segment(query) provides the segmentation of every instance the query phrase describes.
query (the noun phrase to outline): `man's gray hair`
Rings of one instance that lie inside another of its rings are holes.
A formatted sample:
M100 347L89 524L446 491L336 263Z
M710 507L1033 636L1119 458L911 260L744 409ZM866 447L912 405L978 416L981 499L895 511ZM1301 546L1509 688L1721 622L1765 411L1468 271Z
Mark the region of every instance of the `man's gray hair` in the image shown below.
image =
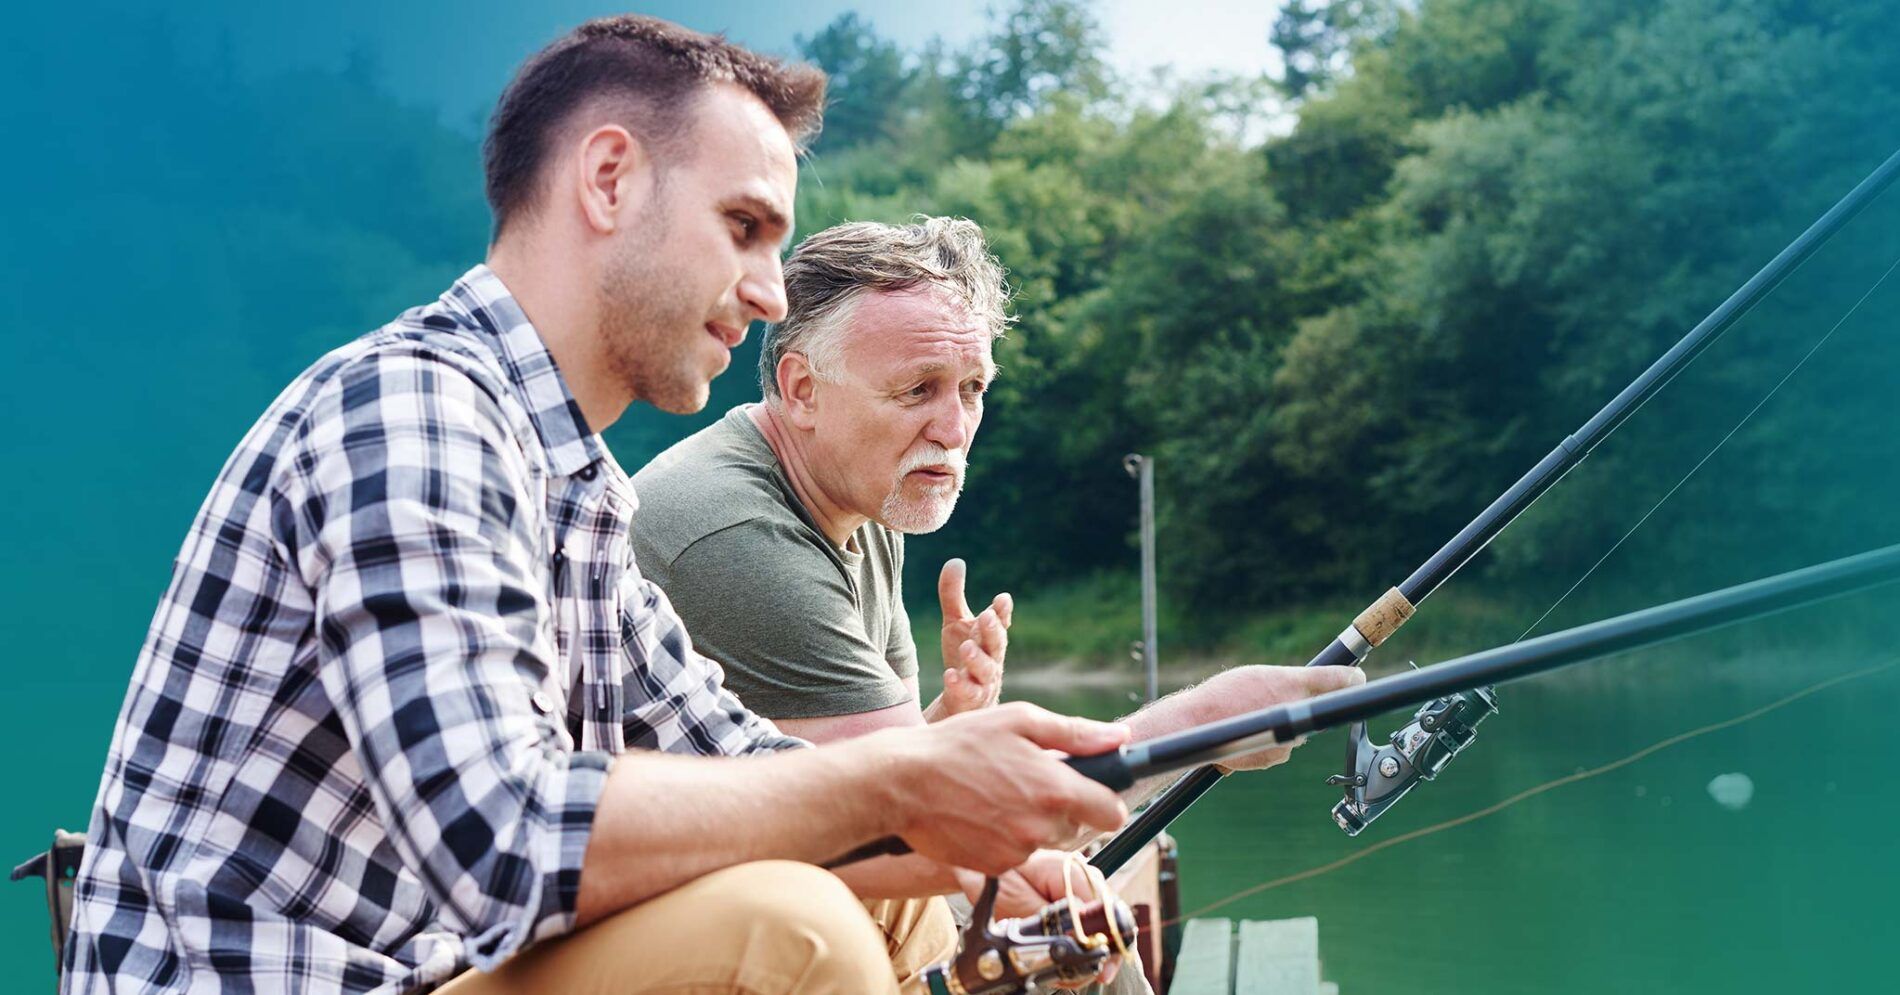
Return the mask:
M993 336L1001 337L1011 320L1006 311L1010 296L1003 267L989 250L980 227L969 219L919 216L906 226L864 222L844 223L810 235L794 251L783 266L788 309L786 319L766 329L761 345L760 382L765 398L777 399L776 370L786 353L801 353L819 379L832 380L841 371L841 336L856 303L865 292L900 292L928 285L943 288L973 316L989 325Z

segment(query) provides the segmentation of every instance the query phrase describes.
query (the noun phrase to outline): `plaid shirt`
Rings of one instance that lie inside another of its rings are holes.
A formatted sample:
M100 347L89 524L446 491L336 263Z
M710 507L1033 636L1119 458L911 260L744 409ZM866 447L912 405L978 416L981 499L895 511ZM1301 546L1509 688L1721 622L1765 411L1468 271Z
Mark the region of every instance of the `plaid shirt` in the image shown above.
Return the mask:
M488 970L524 946L570 930L591 823L612 756L632 747L705 755L765 752L799 745L723 690L720 667L695 653L667 598L635 570L627 534L636 503L630 481L586 423L535 330L492 271L478 266L436 301L323 358L282 392L225 465L186 538L134 672L107 761L79 880L63 992L400 992L428 989L472 966ZM568 695L569 660L579 659L580 677Z

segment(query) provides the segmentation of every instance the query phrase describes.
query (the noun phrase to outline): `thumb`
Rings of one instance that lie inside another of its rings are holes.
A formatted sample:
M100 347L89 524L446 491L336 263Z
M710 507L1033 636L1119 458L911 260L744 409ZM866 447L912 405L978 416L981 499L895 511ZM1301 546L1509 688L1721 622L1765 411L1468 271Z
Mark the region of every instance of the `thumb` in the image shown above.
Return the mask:
M969 619L973 616L965 598L964 590L967 567L964 561L959 558L953 558L945 562L938 581L938 592L942 614L945 622Z
M1320 666L1302 668L1303 682L1309 695L1316 695L1359 685L1366 681L1366 673L1358 666Z

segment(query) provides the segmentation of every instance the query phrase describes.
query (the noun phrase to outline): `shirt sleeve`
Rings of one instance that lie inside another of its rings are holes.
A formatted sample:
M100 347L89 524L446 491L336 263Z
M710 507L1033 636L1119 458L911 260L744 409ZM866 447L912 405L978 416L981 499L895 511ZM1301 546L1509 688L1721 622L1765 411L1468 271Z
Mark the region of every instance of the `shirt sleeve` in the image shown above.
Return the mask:
M751 709L774 718L810 718L865 713L914 700L911 692L893 669L885 646L870 642L850 587L830 564L812 555L764 556L760 551L805 541L782 524L756 518L706 535L681 552L666 571L667 592L682 609L696 646L724 668L725 684Z
M661 587L631 569L623 601L624 686L628 695L623 714L623 728L628 746L709 756L757 754L810 746L806 741L783 734L770 720L750 710L725 684L722 666L696 651L685 626Z
M524 944L571 929L584 852L611 757L563 749L555 717L535 707L531 699L554 659L547 624L551 610L538 569L542 551L533 475L497 401L468 375L429 355L376 353L345 367L313 406L281 482L279 535L293 535L297 568L314 593L320 682L360 763L370 799L397 853L430 893L442 923L462 935L471 964L490 970Z

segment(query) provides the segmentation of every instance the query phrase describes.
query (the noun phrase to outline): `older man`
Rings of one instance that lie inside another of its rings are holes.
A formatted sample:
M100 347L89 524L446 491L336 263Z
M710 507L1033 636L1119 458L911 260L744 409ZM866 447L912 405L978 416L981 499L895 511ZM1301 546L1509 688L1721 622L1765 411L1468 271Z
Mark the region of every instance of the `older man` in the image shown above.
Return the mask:
M637 559L695 625L696 646L723 664L728 682L749 704L801 735L829 740L893 725L911 725L989 703L995 699L1011 602L1003 595L973 618L962 601L962 565L953 561L943 575L945 694L924 708L917 699L917 657L902 596L903 534L940 528L954 507L988 383L994 375L989 343L1004 327L1002 277L971 222L937 219L908 227L844 225L808 239L786 265L793 310L762 350L766 403L743 407L657 458L635 478L646 499L634 533Z
M933 531L946 523L954 508L995 368L990 347L1006 326L1007 285L974 222L930 217L909 225L848 223L809 236L785 263L788 316L768 332L761 358L762 402L734 408L716 423L669 449L635 477L644 501L635 529L636 558L687 620L699 649L723 664L727 685L785 730L821 742L892 727L917 725L996 701L1012 606L1005 594L974 616L963 601L963 564L951 560L939 578L945 693L926 708L918 696L916 652L902 598L903 534ZM1139 739L1362 681L1354 668L1254 667L1237 667L1126 718ZM1268 767L1287 758L1283 747L1235 763L1240 768Z
M787 317L768 331L759 364L764 401L732 409L720 421L670 448L635 476L644 502L635 527L635 556L691 626L698 648L723 664L728 686L785 730L822 742L896 725L915 725L996 701L1013 604L1004 594L973 616L963 599L963 564L952 559L939 577L946 692L925 708L917 697L917 655L902 597L903 534L934 531L951 517L995 369L990 346L1006 327L1007 286L977 224L963 219L925 218L908 225L846 223L807 237L786 262ZM1140 739L1360 681L1352 668L1296 668L1238 667L1127 718ZM1281 748L1238 766L1267 767L1287 757Z

